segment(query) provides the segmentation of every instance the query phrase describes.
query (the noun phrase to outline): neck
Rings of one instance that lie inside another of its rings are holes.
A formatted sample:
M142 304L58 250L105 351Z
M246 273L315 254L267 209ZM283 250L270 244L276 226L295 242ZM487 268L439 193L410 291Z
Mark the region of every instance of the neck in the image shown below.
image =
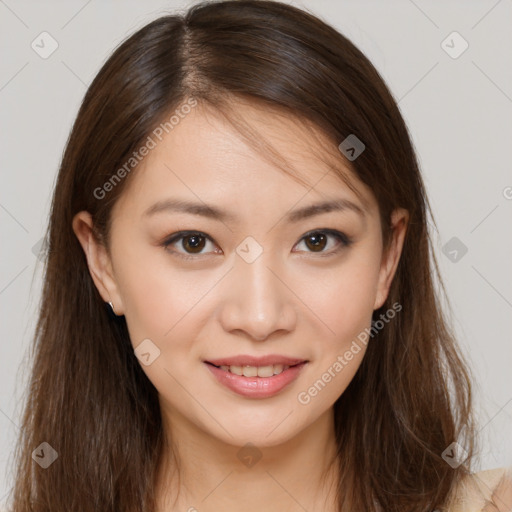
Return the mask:
M162 454L156 487L157 512L185 511L212 512L220 510L227 512L240 510L241 502L245 512L271 512L296 511L323 512L336 510L335 499L338 471L336 460L337 448L335 436L333 412L331 408L307 428L294 437L274 446L260 447L249 445L236 446L225 443L209 435L195 425L181 420L165 421L166 449Z

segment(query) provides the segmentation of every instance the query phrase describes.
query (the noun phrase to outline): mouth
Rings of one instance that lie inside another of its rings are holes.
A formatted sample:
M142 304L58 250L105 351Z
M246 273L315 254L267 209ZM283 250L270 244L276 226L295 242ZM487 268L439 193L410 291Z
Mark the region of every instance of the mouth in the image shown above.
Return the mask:
M254 363L242 365L239 360L204 361L205 365L218 382L235 393L247 398L269 398L281 392L297 379L303 369L310 361L300 360L287 358L284 363L282 358L276 364L270 364L267 358L264 365ZM237 364L218 364L223 363L239 363ZM244 362L248 362L246 357Z
M308 361L302 361L295 364L273 364L261 366L243 365L216 365L206 360L205 363L223 371L239 376L252 377L269 378L282 373L290 368L293 368L306 363Z

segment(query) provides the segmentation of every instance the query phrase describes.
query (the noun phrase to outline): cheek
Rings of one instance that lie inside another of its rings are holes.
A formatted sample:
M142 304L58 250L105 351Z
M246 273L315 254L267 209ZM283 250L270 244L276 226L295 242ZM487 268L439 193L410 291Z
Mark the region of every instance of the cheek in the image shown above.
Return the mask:
M154 247L132 252L119 261L116 273L125 311L125 316L132 344L135 348L144 339L148 338L154 341L163 353L172 341L173 351L186 350L186 346L180 347L180 340L193 338L194 330L200 330L206 317L200 313L203 299L215 286L221 275L216 272L189 272L172 266L165 255L158 254ZM179 334L183 328L188 329L189 336L183 338Z
M345 262L328 273L318 272L314 281L317 285L309 288L307 304L320 320L322 325L316 319L316 325L320 325L323 335L317 336L313 354L313 358L316 362L312 370L312 374L308 381L309 387L301 389L297 397L299 404L304 405L312 404L317 410L333 404L345 390L354 377L364 357L369 339L368 330L370 326L378 281L379 267L378 249L368 248L364 250L355 251Z
M352 252L343 263L327 271L318 269L304 278L301 285L301 296L312 311L326 326L327 340L333 340L337 344L345 342L354 337L370 323L377 292L379 273L379 264L378 251L370 247L362 247Z

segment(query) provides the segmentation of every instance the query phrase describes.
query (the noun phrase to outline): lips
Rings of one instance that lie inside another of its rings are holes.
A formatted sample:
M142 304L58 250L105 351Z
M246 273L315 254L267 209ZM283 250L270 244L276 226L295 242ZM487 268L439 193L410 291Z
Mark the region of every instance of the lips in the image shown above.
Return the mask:
M270 354L263 356L240 355L222 358L205 360L204 364L219 383L239 395L249 398L269 398L281 392L295 381L309 361L294 357L275 354Z
M245 362L252 361L273 361L282 360L291 362L299 361L297 364L289 366L285 364L268 365L264 366L252 366L244 365L240 366L230 365L221 365L218 367L210 362L204 362L205 366L219 383L233 392L246 398L261 399L269 398L278 394L290 386L298 377L308 362L290 358L276 358L270 359L266 358L249 358L240 356L240 358L229 358L215 361L219 363L224 362L241 361ZM257 369L257 376L254 374ZM239 375L243 371L244 375Z

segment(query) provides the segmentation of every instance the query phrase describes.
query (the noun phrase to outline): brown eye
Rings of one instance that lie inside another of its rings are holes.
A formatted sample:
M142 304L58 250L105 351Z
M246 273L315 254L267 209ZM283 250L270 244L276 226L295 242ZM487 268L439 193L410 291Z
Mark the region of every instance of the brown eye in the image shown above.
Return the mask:
M353 240L342 232L330 229L324 229L322 230L313 231L304 235L297 246L304 244L305 249L298 252L316 253L320 256L329 256L334 255L345 248L347 248L352 244Z
M209 254L217 254L222 253L208 235L200 232L177 232L161 244L168 251L182 258L189 259L205 256Z
M326 247L327 243L327 238L324 234L320 233L316 233L306 237L305 242L307 246L311 251L316 252L321 252Z
M200 253L203 249L206 243L206 238L200 235L195 234L193 235L187 235L182 238L182 246L187 252L196 253Z

